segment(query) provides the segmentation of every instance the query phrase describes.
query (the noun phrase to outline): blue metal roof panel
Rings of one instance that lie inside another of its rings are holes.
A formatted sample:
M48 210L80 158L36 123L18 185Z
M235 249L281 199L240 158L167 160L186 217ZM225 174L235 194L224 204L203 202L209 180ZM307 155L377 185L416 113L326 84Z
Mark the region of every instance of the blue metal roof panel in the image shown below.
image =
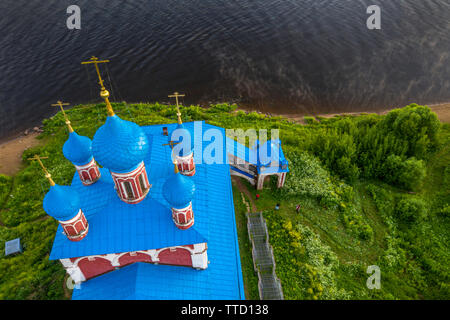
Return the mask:
M81 203L79 195L76 189L71 186L63 186L56 184L50 187L50 189L45 196L43 202L43 207L47 214L60 221L66 221L71 219L75 217L79 212Z
M114 184L108 170L101 168L101 177L95 184L88 186L83 186L77 174L74 177L73 186L77 191L81 200L81 207L89 223L89 232L82 241L74 242L67 239L59 224L50 256L50 260L66 258L153 249L179 245L192 244L206 242L207 238L193 228L182 231L176 228L172 220L170 207L163 198L160 190L164 179L160 178L154 182L149 194L141 203L130 205L125 203L119 199L114 189ZM192 205L197 222L202 217L201 203Z
M78 135L76 132L71 132L68 139L63 146L63 153L66 158L74 164L80 166L85 165L91 161L92 157L92 141L87 137Z
M97 131L92 142L92 151L96 160L103 166L117 173L127 172L131 171L132 167L136 167L146 156L148 151L148 144L147 137L140 126L132 122L122 119L116 115L106 117L106 122Z

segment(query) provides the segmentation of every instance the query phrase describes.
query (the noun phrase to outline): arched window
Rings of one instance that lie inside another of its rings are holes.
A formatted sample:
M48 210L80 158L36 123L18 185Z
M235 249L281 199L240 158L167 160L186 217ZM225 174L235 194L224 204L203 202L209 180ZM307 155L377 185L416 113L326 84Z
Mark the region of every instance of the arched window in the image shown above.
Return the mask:
M124 183L123 181L123 185L125 189L126 193L126 198L129 199L133 199L135 198L134 195L131 184L129 181L125 181Z
M84 181L89 180L90 180L90 177L88 172L86 171L82 171L82 177Z
M97 173L95 168L91 168L90 170L89 168L89 174L92 179L95 177L97 177Z
M185 213L178 213L178 223L183 224L184 224L188 221L186 221L186 217Z
M145 185L143 175L145 174L143 173L141 174L140 174L138 178L140 186L141 189L143 193L145 193L147 189L147 187Z

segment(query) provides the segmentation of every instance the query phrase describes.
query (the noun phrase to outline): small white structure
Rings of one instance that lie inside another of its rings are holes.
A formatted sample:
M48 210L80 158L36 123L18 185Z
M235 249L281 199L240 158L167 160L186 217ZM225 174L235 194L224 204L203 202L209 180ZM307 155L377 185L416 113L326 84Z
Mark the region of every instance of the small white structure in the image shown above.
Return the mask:
M233 175L239 176L246 179L259 190L263 188L264 181L267 176L276 175L278 178L277 187L280 188L284 186L286 175L289 171L288 162L283 153L280 140L269 140L262 144L257 140L252 148L249 148L232 139L227 137L227 154L232 176Z
M22 244L21 246L20 238L16 238L16 239L5 242L5 256L22 253L23 251Z

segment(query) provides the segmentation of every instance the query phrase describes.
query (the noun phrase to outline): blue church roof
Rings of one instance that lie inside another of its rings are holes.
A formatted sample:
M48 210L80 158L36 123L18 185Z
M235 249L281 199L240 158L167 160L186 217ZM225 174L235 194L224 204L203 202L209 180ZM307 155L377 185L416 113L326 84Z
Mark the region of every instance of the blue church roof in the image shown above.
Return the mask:
M57 184L50 187L49 192L45 196L43 202L43 207L47 214L60 221L66 221L74 218L79 211L81 207L80 199L76 189L70 186L62 186Z
M241 144L233 139L226 136L227 152L245 161L256 166L258 173L266 173L264 174L276 173L289 172L288 162L284 155L281 145L281 141L279 139L275 140L268 140L261 145L259 140L256 140L252 148L248 148L247 146ZM275 159L278 165L274 165L272 159ZM260 153L260 149L265 151Z
M191 178L178 173L172 175L164 182L163 189L163 195L166 200L173 208L180 209L186 208L189 204L193 197L195 192L195 185Z
M144 159L148 152L149 146L147 137L141 127L134 123L129 121L123 120L116 115L112 116L108 116L106 122L97 131L94 136L92 147L94 156L98 163L114 172L119 173L128 172L134 169Z
M92 157L92 141L87 137L78 135L76 132L70 132L68 140L64 144L63 149L63 153L66 158L74 164L80 166L85 165L91 161Z
M183 124L177 124L175 128L171 131L170 136L170 138L174 137L173 141L182 144L182 148L178 147L181 148L178 153L179 156L182 157L186 156L192 153L194 148L194 140L192 139L193 135ZM184 145L183 142L185 136L190 136L191 138L189 142ZM175 138L178 134L179 138Z
M96 183L85 188L76 174L71 185L78 191L81 200L81 207L89 223L89 232L82 241L76 242L70 241L62 233L62 226L58 229L50 256L51 260L66 258L144 250L161 248L173 246L206 242L207 238L193 227L180 233L172 220L170 207L161 196L161 190L162 178L155 182L150 180L153 186L145 199L138 204L129 205L119 199L114 188L114 183L108 170L101 167L101 177Z
M147 138L148 151L144 158L149 180L152 186L145 200L137 204L129 205L120 200L116 194L111 176L107 169L101 169L101 178L89 187L83 186L77 173L73 178L72 187L77 190L82 201L81 207L89 223L89 231L85 238L78 242L71 242L62 233L62 226L58 227L50 256L51 260L96 255L144 250L207 242L209 264L207 270L195 270L184 267L158 266L139 263L131 268L137 268L141 284L133 288L129 281L133 276L119 276L127 267L89 280L81 285L81 289L73 291L73 299L113 299L111 285L120 294L119 284L114 285L103 279L117 279L118 283L128 283L127 288L134 292L127 296L131 299L179 299L182 291L186 290L185 298L200 299L244 299L244 293L230 175L230 168L228 164L196 164L196 173L192 178L196 189L192 201L195 223L192 227L186 230L179 230L172 221L170 205L164 197L162 189L168 176L173 175L170 146L162 146L170 140L163 133L163 127L173 130L177 124L165 124L141 127ZM203 126L203 130L214 129L221 131L225 138L225 130L199 121L184 124L185 129L193 133L195 126ZM193 137L195 151L194 158L201 155L208 143L203 143L201 134ZM165 288L164 280L174 288ZM151 289L150 283L155 283L155 290ZM224 138L222 144L225 149L226 142ZM191 292L190 286L197 291Z

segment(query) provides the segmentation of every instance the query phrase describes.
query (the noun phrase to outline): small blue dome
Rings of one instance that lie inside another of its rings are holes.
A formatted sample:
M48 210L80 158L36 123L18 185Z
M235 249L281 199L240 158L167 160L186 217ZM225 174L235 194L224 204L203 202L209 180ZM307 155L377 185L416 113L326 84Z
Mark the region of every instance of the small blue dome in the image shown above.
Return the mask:
M163 195L166 200L173 208L180 209L187 207L192 199L194 195L195 191L195 185L191 178L189 178L179 173L176 173L167 179L164 184L162 188Z
M104 125L97 130L92 143L93 155L98 163L114 172L121 173L128 172L135 168L140 162L144 160L149 148L147 137L140 126L132 122L120 119L117 115L108 117Z
M65 186L55 185L51 186L49 191L46 195L43 201L43 207L47 214L60 221L66 221L74 218L80 209L80 202L78 194L71 186Z
M68 140L64 144L63 149L63 153L66 158L74 164L80 166L85 165L91 161L92 157L92 141L87 137L78 135L76 132L70 132Z
M174 139L174 142L182 143L184 136L190 136L190 145L186 148L188 149L180 149L178 153L178 156L183 157L188 155L192 153L194 149L194 137L192 133L183 126L183 124L177 124L176 129L175 127L174 131L180 129L180 131L177 131L177 135L181 135L178 138ZM171 137L172 137L173 132L172 130Z

